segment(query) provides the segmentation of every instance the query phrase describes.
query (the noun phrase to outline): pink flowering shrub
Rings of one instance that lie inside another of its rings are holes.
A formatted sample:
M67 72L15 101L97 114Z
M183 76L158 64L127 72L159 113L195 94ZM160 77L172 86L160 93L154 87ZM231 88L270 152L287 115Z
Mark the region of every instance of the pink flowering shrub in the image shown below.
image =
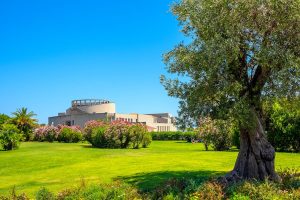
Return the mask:
M130 127L134 126L134 125L127 122L121 121L115 121L111 123L106 130L104 135L107 140L107 143L108 147L113 148L128 148L131 141L130 133L129 131Z
M83 135L81 130L79 126L74 126L58 125L59 133L57 138L58 142L71 143L75 143L79 142L83 140Z
M57 127L51 126L43 126L36 128L34 131L34 141L45 142L43 141L51 142L56 141L59 133L59 129Z
M135 125L130 127L129 129L130 137L132 145L133 148L136 149L140 148L141 146L144 148L148 147L152 141L151 133L148 132L147 127L143 124L135 124Z
M102 148L125 148L134 147L132 148L147 147L151 142L151 137L150 133L148 133L147 129L144 125L138 124L133 124L128 122L120 121L116 121L109 123L98 121L90 121L85 124L84 135L85 139L89 142L95 147Z

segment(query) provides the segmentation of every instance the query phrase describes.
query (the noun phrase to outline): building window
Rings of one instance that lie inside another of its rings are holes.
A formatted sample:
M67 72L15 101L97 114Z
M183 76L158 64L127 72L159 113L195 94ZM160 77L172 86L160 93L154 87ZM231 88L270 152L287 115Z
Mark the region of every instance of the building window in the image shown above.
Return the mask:
M67 121L66 120L65 125L70 126L71 126L71 121Z

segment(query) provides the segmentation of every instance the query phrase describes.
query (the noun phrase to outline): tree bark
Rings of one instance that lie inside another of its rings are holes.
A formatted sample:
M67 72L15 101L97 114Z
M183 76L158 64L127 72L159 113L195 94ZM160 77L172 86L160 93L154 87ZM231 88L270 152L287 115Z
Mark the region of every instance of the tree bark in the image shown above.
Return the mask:
M275 159L275 150L272 145L268 142L266 137L264 133L264 129L262 125L260 117L253 110L254 114L255 125L253 128L241 129L240 140L240 150L233 171L232 171L224 177L224 181L229 182L236 181L244 179L250 179L263 180L267 178L274 181L280 181L280 178L275 171L274 161Z

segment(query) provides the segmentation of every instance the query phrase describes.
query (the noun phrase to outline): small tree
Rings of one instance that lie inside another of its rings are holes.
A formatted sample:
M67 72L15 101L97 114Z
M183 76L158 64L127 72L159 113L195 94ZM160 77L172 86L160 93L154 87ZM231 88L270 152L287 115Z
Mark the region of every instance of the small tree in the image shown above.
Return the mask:
M19 130L24 134L24 137L25 141L28 141L32 139L33 131L33 130L37 125L37 120L32 117L36 116L37 115L32 112L28 112L28 109L26 108L23 108L19 109L15 112L11 114L13 114L12 123L16 125Z
M19 130L15 125L11 124L4 124L0 130L0 143L3 149L6 150L6 151L15 149L19 147L20 140L22 139L22 135Z

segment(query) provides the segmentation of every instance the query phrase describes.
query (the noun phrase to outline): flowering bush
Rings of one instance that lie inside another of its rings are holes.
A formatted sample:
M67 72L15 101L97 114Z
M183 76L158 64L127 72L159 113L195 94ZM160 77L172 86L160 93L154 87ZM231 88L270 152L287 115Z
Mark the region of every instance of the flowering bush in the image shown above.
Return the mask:
M53 126L42 126L38 128L35 129L34 134L34 139L35 141L44 142L44 141L51 142L56 141L69 143L73 142L76 143L82 140L83 136L79 126L72 126L58 125L57 127Z
M232 144L233 126L231 122L230 121L220 120L212 120L210 117L202 119L200 126L198 129L199 136L198 136L205 146L205 149L208 150L208 147L211 143L213 147L216 151L229 150Z
M127 122L121 121L115 121L110 124L105 132L105 137L107 140L107 144L109 148L128 148L131 141L130 134L129 130L133 125Z
M93 138L94 138L93 135L93 131L95 135L96 133L95 129L96 131L97 129L103 127L101 128L105 129L106 125L107 124L101 121L91 120L92 121L88 121L85 125L85 126L83 134L84 138L94 146L96 146L92 143L94 143Z
M76 143L83 140L83 135L81 131L79 126L70 126L60 125L58 126L59 132L57 139L59 142L72 143Z
M95 147L102 148L129 148L131 145L133 148L146 147L151 143L151 136L148 132L145 126L140 124L132 124L127 122L121 121L115 121L111 123L107 123L98 121L90 121L85 124L84 135L85 139L89 142Z
M137 124L135 125L130 127L129 129L130 137L132 144L133 148L138 149L141 145L144 149L145 148L150 145L150 144L152 140L151 135L152 134L148 132L146 126L142 124Z
M45 141L52 142L57 140L59 132L59 129L57 127L51 126L42 126L40 127L35 129L34 132L34 140L36 141L43 142Z
M107 128L107 124L106 123L101 121L91 120L86 123L85 126L83 135L85 139L95 147L101 148L105 148L107 146L107 142L104 135Z

